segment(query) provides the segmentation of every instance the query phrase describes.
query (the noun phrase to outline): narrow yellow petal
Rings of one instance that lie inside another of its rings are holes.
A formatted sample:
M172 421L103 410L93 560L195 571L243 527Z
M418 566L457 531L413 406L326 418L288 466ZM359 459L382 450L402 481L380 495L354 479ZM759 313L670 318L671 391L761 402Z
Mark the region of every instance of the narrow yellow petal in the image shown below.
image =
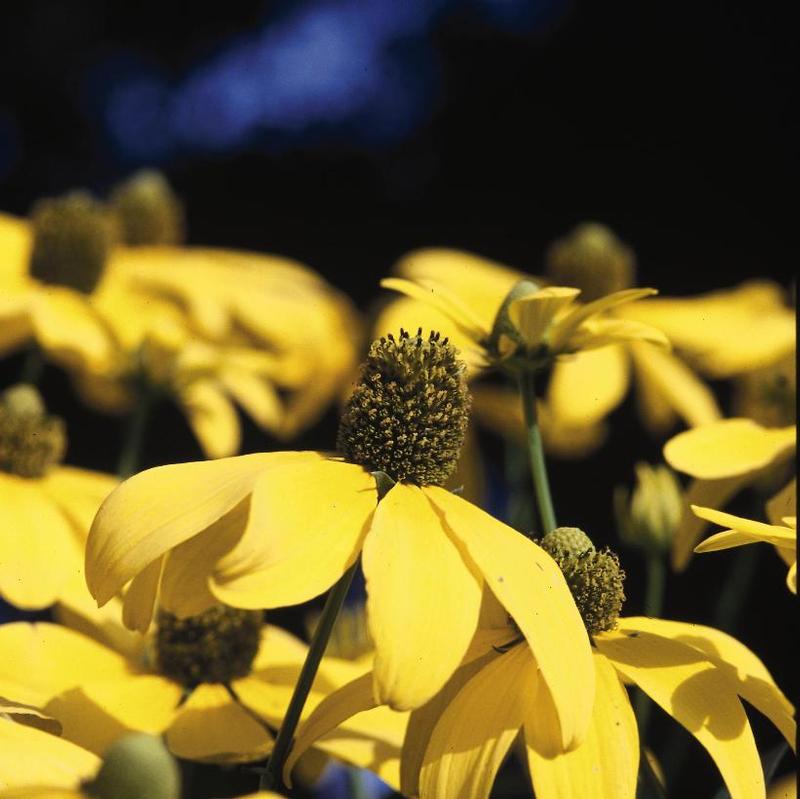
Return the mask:
M784 517L792 516L796 516L797 502L797 486L796 479L794 478L768 501L766 505L767 517L772 524L779 524Z
M84 540L87 535L97 511L104 500L120 482L115 476L63 465L50 470L41 480L42 488L54 501L71 522Z
M147 632L152 619L158 594L165 563L169 555L162 555L144 568L130 583L123 599L123 611L122 616L124 625L129 629L143 633Z
M797 533L793 528L767 524L743 518L709 508L691 505L693 512L701 518L719 525L731 528L723 532L713 535L694 548L696 552L705 552L729 548L755 542L764 542L787 548L796 548Z
M470 557L483 573L487 584L512 617L524 635L556 704L565 750L574 747L584 738L590 719L594 695L594 671L589 640L582 620L560 570L551 557L529 539L458 497L441 489L429 488L425 492L442 513L451 534L462 543Z
M261 428L270 432L277 430L281 423L283 411L279 397L273 385L264 378L240 368L236 370L229 368L223 370L220 375L220 379L226 389L235 400L245 411Z
M0 788L16 788L46 783L53 788L78 788L82 782L94 776L100 766L100 760L93 754L64 739L31 727L0 718ZM15 792L8 795L20 797L23 793Z
M797 594L797 566L795 561L790 567L787 576L787 586L792 593Z
M719 630L706 626L669 620L641 617L629 617L624 621L631 627L680 642L700 650L706 657L726 674L737 693L770 719L784 737L791 748L795 750L796 727L794 719L794 708L775 683L769 671L754 653L733 637Z
M641 629L626 619L619 619L619 629L595 635L596 646L610 660L621 675L637 685L668 713L691 733L713 758L733 799L757 799L765 796L763 772L750 725L740 701L725 672L694 647Z
M118 592L126 582L167 551L208 527L233 508L250 493L255 482L266 469L289 460L316 457L313 453L260 453L227 459L160 466L137 474L115 489L99 510L89 535L86 552L86 578L91 593L101 606Z
M720 420L679 434L666 443L663 456L674 469L702 479L717 479L736 476L760 470L780 459L788 458L796 447L796 428L792 426L781 428L765 428L748 419L736 418Z
M626 352L621 346L607 346L595 350L578 353L571 357L558 360L553 368L546 399L555 423L576 427L589 426L595 424L603 419L623 401L629 385L629 360Z
M62 731L62 726L57 720L43 713L35 706L12 700L0 695L0 716L54 735L60 735Z
M631 799L635 798L639 761L639 740L637 724L627 693L615 669L603 655L594 651L597 687L591 723L585 741L576 749L570 752L552 755L548 752L540 753L528 736L529 724L525 725L528 759L532 780L537 796L567 799ZM535 722L540 706L538 701L531 710L531 720Z
M572 351L590 350L606 346L625 342L636 343L645 343L653 347L665 350L670 350L670 342L662 332L656 328L643 323L630 320L611 318L596 318L586 320L568 339L568 349Z
M527 714L532 711L537 681L537 670L528 648L522 644L495 658L487 664L464 685L439 718L428 745L420 773L419 799L434 799L438 797L451 796L466 799L488 799L497 772L510 746L520 729Z
M174 755L189 760L222 763L246 762L263 758L272 749L272 735L233 699L224 685L206 683L198 686L180 708L174 721L166 732L167 746Z
M714 394L706 384L702 381L679 359L671 353L660 348L642 343L632 343L629 348L638 378L650 393L657 395L691 427L708 424L717 421L721 415Z
M463 557L426 497L427 490L398 482L378 505L363 551L363 567L367 585L367 608L369 629L377 650L374 666L376 699L399 711L421 706L438 692L460 663L476 629L481 601L482 581Z
M43 489L40 480L17 477L0 471L0 589L0 594L8 601L21 608L36 609L47 607L59 598L72 572L80 570L80 551L72 526Z
M577 289L562 287L546 287L532 294L520 298L511 302L508 308L509 318L519 331L527 346L532 349L536 347L546 338L554 320L561 311L572 303L581 292ZM552 334L549 340L552 346Z
M361 467L335 460L318 458L288 464L270 471L253 489L248 524L243 536L234 549L219 561L210 585L211 592L224 603L243 608L272 608L304 602L324 592L342 575L358 556L377 498L374 478Z
M241 429L239 419L233 404L216 380L206 379L195 379L180 389L179 400L187 416L189 423L207 458L226 458L234 455L239 451L241 442Z

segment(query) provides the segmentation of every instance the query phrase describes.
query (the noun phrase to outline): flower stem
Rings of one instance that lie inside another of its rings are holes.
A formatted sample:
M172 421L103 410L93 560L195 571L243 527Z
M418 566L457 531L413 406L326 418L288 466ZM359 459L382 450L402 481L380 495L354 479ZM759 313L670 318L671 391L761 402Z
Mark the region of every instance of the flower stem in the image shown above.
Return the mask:
M543 536L557 527L550 490L540 428L538 424L536 404L535 381L533 372L525 370L520 374L518 382L522 403L527 436L527 442L537 507Z
M654 551L648 553L646 557L646 589L644 605L644 615L651 617L660 617L663 605L666 568L662 553ZM638 724L640 741L644 741L651 710L652 704L648 696L638 688L635 700L635 713Z
M137 471L140 463L145 432L155 400L154 393L145 387L139 390L135 407L128 418L123 445L117 465L117 474L122 479L129 477Z
M344 574L330 591L309 647L307 655L266 767L260 778L260 790L271 790L282 784L282 770L293 741L295 731L325 650L335 621L349 588L358 564L357 560Z

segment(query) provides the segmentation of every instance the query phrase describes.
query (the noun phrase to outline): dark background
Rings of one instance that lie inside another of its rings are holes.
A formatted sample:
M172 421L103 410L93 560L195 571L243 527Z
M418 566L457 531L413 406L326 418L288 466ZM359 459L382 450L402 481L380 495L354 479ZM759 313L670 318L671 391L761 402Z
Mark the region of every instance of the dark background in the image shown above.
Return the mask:
M231 3L206 10L190 3L28 0L0 25L0 209L24 215L36 198L84 185L102 194L137 167L154 164L164 170L187 204L190 242L271 251L306 261L364 307L377 295L377 282L403 252L424 245L458 246L537 273L547 243L589 218L607 223L638 252L640 285L655 285L665 294L691 294L762 275L788 285L796 258L797 128L790 91L797 83L796 34L783 5L721 2L660 4L494 1L408 3L409 17L383 3ZM660 460L660 446L639 430L628 403L614 415L612 440L598 455L578 464L554 463L552 476L559 515L589 528L601 543L614 543L609 490L631 478L636 459ZM763 658L788 693L796 695L794 602L783 585L784 566L764 547L755 589L745 603L736 632ZM113 471L120 422L91 415L77 404L64 377L50 368L44 378L49 404L82 433L72 438L69 461ZM687 574L670 580L665 616L706 622L735 553L696 558ZM238 66L234 56L254 36L275 30L294 43L295 83L277 86L282 76ZM177 410L161 407L145 455L145 465L200 456ZM693 743L675 795L710 796L717 778L710 759ZM238 107L231 98L264 86L264 103L285 89L287 100L248 124L249 96ZM641 565L635 552L621 552L629 575L629 614L641 612ZM651 731L656 753L666 758L675 725L655 713ZM297 446L331 447L336 423L333 412ZM301 28L321 9L344 45L339 61L319 27ZM753 715L758 743L770 748L778 736ZM248 425L246 450L276 446ZM4 381L12 380L19 362L13 358L1 367ZM292 39L297 28L318 32ZM380 38L379 58L369 47Z

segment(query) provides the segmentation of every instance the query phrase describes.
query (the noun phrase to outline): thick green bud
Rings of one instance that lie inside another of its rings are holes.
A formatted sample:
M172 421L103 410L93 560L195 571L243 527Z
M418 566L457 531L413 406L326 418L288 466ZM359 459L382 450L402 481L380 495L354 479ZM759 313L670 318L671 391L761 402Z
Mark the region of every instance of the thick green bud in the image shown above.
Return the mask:
M539 543L553 558L561 569L588 632L594 634L613 629L616 625L624 600L624 573L615 554L609 550L597 551L588 536L577 528L558 528L545 536Z
M142 170L115 188L111 195L109 203L119 222L122 241L128 246L181 244L185 238L185 220L183 206L162 174L154 170Z
M167 750L161 739L144 733L134 733L119 739L108 749L96 778L84 786L85 792L97 799L179 799L181 792L180 772L177 763Z
M453 346L433 332L425 340L420 329L415 337L401 330L398 340L391 335L372 344L357 385L348 402L340 423L337 445L348 461L362 465L370 471L385 472L392 480L424 485L442 485L454 473L466 431L471 401L465 378L465 368Z
M59 198L42 200L35 205L31 214L34 236L30 265L30 275L44 283L66 286L87 294L94 290L100 279L113 241L113 225L106 209L86 192L76 191Z

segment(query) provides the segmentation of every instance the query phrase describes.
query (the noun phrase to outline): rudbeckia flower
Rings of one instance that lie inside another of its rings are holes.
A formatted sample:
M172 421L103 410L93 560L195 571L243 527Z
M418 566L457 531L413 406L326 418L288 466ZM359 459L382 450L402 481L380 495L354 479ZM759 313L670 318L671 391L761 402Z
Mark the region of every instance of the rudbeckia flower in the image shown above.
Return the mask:
M0 664L0 686L9 686L60 723L64 738L100 755L131 730L163 736L172 754L190 760L213 762L237 762L261 759L272 749L272 733L280 724L308 648L291 634L271 625L263 625L263 613L216 606L200 616L180 620L161 611L153 636L141 639L137 650L118 651L101 641L109 641L107 624L96 624L93 638L63 626L46 623L12 623L0 626L0 648L16 655ZM403 715L383 708L381 713L365 717L319 746L322 750L361 767L373 769L384 779L397 785L399 752L406 721ZM327 693L364 670L338 659L324 659L310 697L309 709Z
M697 553L716 551L758 542L771 543L789 568L787 576L787 585L793 593L797 593L796 576L796 554L797 542L796 517L784 517L782 525L768 524L739 517L711 509L693 505L692 510L696 515L705 520L728 528L709 537L694 548Z
M115 491L98 513L87 544L87 583L98 604L106 603L131 579L125 599L127 624L146 630L157 592L163 608L178 615L194 614L216 600L240 608L268 608L302 603L330 588L363 553L369 629L376 648L374 691L378 698L398 710L422 705L438 691L459 664L477 627L483 587L489 585L531 643L558 710L565 745L582 737L593 690L593 677L587 636L563 578L554 561L530 540L440 486L454 470L466 424L469 401L461 365L447 340L404 335L375 342L339 426L339 446L344 458L313 452L282 452L160 467L136 475ZM528 568L535 568L536 580L527 580Z
M61 420L47 415L41 399L34 388L20 383L0 394L0 597L23 609L40 609L48 606L72 591L83 590L83 549L91 522L101 503L116 485L116 479L108 475L62 465L66 449L66 430Z
M583 532L574 528L558 528L541 541L563 569L593 642L592 658L597 687L586 740L567 751L560 745L559 726L550 692L542 680L537 658L514 626L495 610L476 638L464 663L433 701L411 713L401 761L401 793L423 799L488 798L497 772L517 735L522 734L533 788L538 798L591 796L603 799L634 799L641 751L637 723L624 685L637 685L697 739L714 760L733 799L753 799L766 796L760 759L740 697L766 715L793 747L795 735L793 709L756 656L734 638L710 627L654 618L618 616L622 605L622 575L613 552L596 550ZM325 699L301 727L285 770L318 738L347 718L374 706L366 674Z
M664 446L664 458L677 471L687 473L694 478L687 491L683 515L673 537L672 562L674 568L680 570L687 566L692 552L707 524L706 520L692 513L690 505L705 507L721 507L742 489L759 481L766 476L784 473L796 450L796 427L792 425L780 428L766 428L749 419L727 419L678 434ZM777 518L794 514L793 509L787 507L782 510Z

